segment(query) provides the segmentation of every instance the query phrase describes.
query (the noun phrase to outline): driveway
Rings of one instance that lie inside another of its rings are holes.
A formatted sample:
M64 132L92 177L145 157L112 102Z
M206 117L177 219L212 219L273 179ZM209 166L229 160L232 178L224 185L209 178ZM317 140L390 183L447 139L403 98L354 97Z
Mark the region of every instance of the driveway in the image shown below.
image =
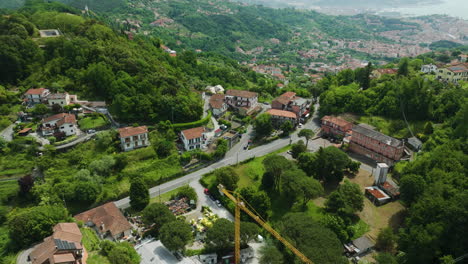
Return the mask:
M32 262L27 261L29 255L32 251L35 248L33 247L30 248L22 251L18 254L17 259L17 264L27 264Z
M140 264L172 264L176 263L191 264L195 263L190 259L185 257L179 262L172 253L166 248L162 244L160 240L147 240L136 246L135 248L137 252L141 256L141 260Z
M225 218L231 221L235 221L233 216L225 207L221 206L221 207L217 206L215 202L209 198L209 196L204 194L204 187L197 181L192 181L190 184L191 187L194 188L197 194L198 198L197 207L196 212L201 212L201 210L202 206L206 206L210 207L210 208L214 214L216 214L221 218Z
M13 132L14 124L12 124L10 125L0 132L0 137L1 137L7 141L12 141L13 139Z

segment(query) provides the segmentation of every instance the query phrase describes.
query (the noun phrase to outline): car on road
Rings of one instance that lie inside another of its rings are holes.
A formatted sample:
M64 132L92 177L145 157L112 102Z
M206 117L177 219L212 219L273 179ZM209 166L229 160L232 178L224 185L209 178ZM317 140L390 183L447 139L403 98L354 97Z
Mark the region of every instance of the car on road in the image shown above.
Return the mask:
M287 154L292 155L292 150L288 150L287 153Z
M222 205L219 200L216 200L215 203L216 203L218 207L222 207Z
M213 201L217 200L211 195L209 195L209 198Z
M269 105L269 103L267 102L262 103L265 105Z
M301 123L299 123L298 127L301 128L303 127L303 124Z
M96 133L96 130L92 129L90 129L87 131L89 135L90 134Z

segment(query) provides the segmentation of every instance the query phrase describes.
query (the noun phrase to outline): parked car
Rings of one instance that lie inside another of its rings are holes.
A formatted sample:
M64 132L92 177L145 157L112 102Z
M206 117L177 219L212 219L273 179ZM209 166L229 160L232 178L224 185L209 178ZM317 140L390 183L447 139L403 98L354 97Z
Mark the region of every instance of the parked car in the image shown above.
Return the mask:
M248 144L244 146L244 150L247 150L249 146L249 144Z
M209 191L206 187L204 190L204 194L207 195L209 195Z
M289 151L288 149L287 154L292 155L292 151L290 149Z
M215 203L216 203L218 207L222 207L222 205L219 200L216 200Z
M269 105L269 103L267 102L262 103L265 105Z
M96 133L96 130L92 129L89 129L88 132L88 134L91 134Z
M214 201L215 201L215 198L211 195L209 195L209 198Z
M299 123L298 127L301 128L302 128L303 124L301 123Z

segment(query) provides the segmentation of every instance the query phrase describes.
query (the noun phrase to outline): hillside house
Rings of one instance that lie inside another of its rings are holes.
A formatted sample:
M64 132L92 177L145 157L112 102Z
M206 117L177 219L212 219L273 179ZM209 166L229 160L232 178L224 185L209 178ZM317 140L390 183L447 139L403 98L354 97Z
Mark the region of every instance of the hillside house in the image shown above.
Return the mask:
M65 92L66 93L52 93L47 96L48 105L51 106L57 104L63 107L64 106L69 105L71 101L70 96L69 94Z
M438 69L436 65L430 64L426 65L422 65L421 68L421 72L428 74L431 73L435 73L437 70Z
M43 242L34 247L28 257L28 261L33 264L46 264L57 263L68 264L81 264L84 253L85 250L81 241L82 239L82 235L76 223L60 223L54 226L52 235L44 239Z
M288 111L290 111L296 114L297 118L302 118L306 116L309 112L308 108L310 103L308 100L300 97L296 96L296 93L292 92L286 92L273 100L271 105L273 109Z
M51 92L47 89L43 88L37 88L35 89L31 89L27 90L24 94L24 100L27 104L31 105L45 102L45 101L50 93Z
M349 134L353 126L353 124L352 123L337 117L331 116L324 116L321 120L321 129L324 134L336 137L337 136L344 137L348 134Z
M460 81L468 81L468 63L461 63L453 65L444 68L440 68L436 74L436 79L442 81L454 83L458 83Z
M257 108L258 104L258 94L254 92L247 91L241 90L227 90L225 98L226 103L231 107L237 110L238 110L241 115L248 115L252 113Z
M78 131L77 123L75 115L66 113L60 113L43 119L40 129L43 136L51 136L57 133L63 133L67 136L76 135Z
M212 111L212 114L216 117L222 116L227 110L227 105L225 102L225 95L223 94L215 94L210 97L209 104Z
M298 119L296 114L292 112L288 111L281 110L275 109L269 109L266 113L270 114L272 120L273 126L277 127L277 128L281 126L284 122L289 121L291 122L293 126L296 126L298 122Z
M113 202L108 202L108 203L84 212L74 216L76 220L84 222L85 225L93 228L101 239L108 239L115 240L124 239L132 234L131 233L132 227L120 210L116 206Z
M350 150L357 153L368 157L378 162L383 162L392 165L396 161L400 160L404 153L404 146L403 142L399 140L376 131L371 127L365 124L360 124L352 127L352 135L349 147Z
M384 75L393 75L397 74L398 70L399 69L376 69L371 72L371 78L377 78L377 79L383 76Z
M57 37L61 36L60 32L56 29L47 29L43 30L39 30L40 37L43 38Z
M121 147L123 151L128 151L139 148L149 146L150 144L148 136L148 130L146 126L141 126L137 127L127 127L121 128L117 131L119 131L119 136L121 143Z
M194 128L188 129L181 131L180 137L184 145L185 150L190 151L188 150L200 149L205 147L207 143L207 137L206 132L204 127L198 127Z

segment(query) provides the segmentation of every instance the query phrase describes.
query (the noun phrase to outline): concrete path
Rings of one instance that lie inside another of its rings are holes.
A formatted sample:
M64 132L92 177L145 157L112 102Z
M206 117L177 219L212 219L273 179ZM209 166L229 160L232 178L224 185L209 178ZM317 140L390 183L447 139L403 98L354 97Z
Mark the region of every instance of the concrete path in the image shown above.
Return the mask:
M13 124L10 125L0 132L0 137L1 137L7 141L9 141L8 142L13 140L13 129L15 125Z

